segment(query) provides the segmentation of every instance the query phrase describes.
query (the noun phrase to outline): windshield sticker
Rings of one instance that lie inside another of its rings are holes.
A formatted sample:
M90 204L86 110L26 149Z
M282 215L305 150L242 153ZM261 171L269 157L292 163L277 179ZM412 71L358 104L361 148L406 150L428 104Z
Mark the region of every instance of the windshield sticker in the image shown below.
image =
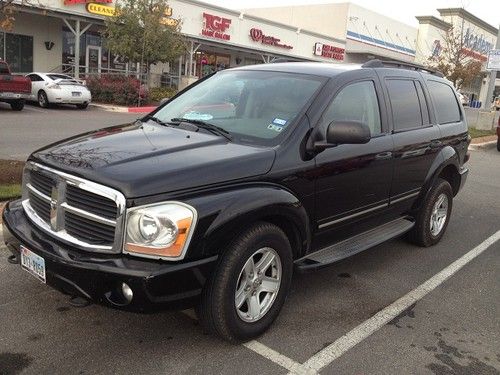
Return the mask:
M195 120L208 121L214 118L213 117L211 114L201 113L194 111L190 111L188 112L182 116L182 118L190 120Z
M285 126L287 122L286 120L278 118L275 118L272 122L273 124L281 126Z
M281 132L283 129L283 127L282 126L278 126L273 124L269 124L268 127L268 129L273 130L277 132Z

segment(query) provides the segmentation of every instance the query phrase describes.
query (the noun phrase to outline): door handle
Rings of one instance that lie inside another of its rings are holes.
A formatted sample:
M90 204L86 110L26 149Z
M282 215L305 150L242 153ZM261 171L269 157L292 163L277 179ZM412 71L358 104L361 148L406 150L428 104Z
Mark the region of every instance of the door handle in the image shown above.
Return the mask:
M387 152L383 152L376 155L375 158L377 160L384 160L391 159L393 154L391 154L393 153L389 151Z
M433 148L437 148L441 147L443 143L439 140L432 140L430 144L430 147Z

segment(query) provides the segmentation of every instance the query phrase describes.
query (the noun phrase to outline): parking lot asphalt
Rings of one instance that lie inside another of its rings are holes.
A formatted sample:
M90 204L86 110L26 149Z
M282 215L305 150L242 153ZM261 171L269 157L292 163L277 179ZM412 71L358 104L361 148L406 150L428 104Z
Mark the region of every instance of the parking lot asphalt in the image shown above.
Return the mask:
M0 103L0 159L26 160L31 152L48 144L80 133L105 127L130 122L141 116L141 114L110 112L91 106L84 110L77 109L75 106L67 105L56 106L46 109L28 103L22 111L12 111L7 103Z
M128 313L94 305L84 308L71 308L66 297L42 284L17 266L8 264L6 251L0 252L0 374L112 374L150 373L155 374L285 374L295 369L297 373L315 373L302 364L311 364L342 338L351 338L359 327L402 297L407 295L482 243L500 230L498 215L500 208L500 153L492 149L472 152L469 180L454 201L452 218L444 238L438 245L425 249L408 244L402 239L393 240L314 273L294 275L292 290L281 314L269 331L255 341L245 345L231 345L203 333L192 312L164 312L148 315ZM364 335L358 343L320 368L322 374L500 374L500 241L497 241L445 280L391 319L379 329Z

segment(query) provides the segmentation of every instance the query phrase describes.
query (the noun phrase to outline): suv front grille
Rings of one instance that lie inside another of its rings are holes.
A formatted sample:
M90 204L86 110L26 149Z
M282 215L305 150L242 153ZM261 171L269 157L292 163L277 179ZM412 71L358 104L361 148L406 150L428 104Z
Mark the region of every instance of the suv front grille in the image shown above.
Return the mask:
M55 237L85 250L113 253L121 252L125 201L124 196L118 191L41 165L30 161L26 166L23 178L23 205L26 213L33 223Z

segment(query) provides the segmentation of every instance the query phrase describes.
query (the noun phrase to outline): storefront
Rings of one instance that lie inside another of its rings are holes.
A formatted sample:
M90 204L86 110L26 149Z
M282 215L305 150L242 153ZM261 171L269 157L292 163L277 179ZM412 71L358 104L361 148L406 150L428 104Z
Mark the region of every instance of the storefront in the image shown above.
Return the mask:
M171 24L181 22L181 32L186 37L188 49L174 64L157 64L149 67L150 85L171 84L183 86L214 71L234 67L269 62L277 58L284 58L288 60L342 62L345 58L345 40L328 36L204 3L193 0L170 0L166 22ZM58 71L80 76L112 73L137 74L140 66L135 62L128 62L108 51L101 35L106 17L112 17L114 13L113 0L41 0L34 5L20 5L13 31L0 34L0 57L8 61L15 72L26 73L33 71Z

